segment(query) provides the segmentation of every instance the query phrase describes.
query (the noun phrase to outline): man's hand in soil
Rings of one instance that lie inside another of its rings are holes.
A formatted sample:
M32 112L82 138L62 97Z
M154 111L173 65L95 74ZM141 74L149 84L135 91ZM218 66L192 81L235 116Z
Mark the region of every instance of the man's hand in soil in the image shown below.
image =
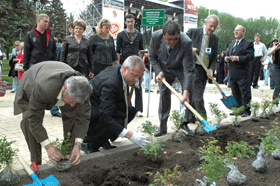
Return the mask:
M78 165L81 161L81 157L80 148L78 145L74 145L71 155L69 159L71 160L69 161L75 160L70 164L74 165Z
M46 151L47 149L48 156L51 162L55 164L62 159L64 159L64 156L62 156L61 152L55 149L55 148L51 143L45 146Z

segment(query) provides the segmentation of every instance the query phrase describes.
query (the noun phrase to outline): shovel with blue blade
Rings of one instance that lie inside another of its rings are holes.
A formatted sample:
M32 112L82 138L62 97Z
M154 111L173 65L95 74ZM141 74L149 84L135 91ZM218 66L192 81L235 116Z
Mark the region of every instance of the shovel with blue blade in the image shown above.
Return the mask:
M32 178L33 182L33 183L25 185L22 186L60 186L60 182L52 175L51 175L44 179L40 179L32 170L26 163L19 153L18 152L18 157L20 162L30 177Z
M237 102L236 101L232 95L228 96L226 96L224 92L223 92L218 84L214 78L211 78L211 79L217 87L221 94L222 94L223 98L221 99L225 106L229 109L232 107L236 107L237 106ZM195 54L198 60L203 67L208 74L208 72L209 70L207 68L204 63L200 58L196 52Z
M212 126L208 124L206 120L202 118L202 117L188 102L184 102L184 105L196 116L199 121L204 124L204 128L203 126L202 128L209 133L210 131L214 130L219 126L217 125L212 125ZM165 79L162 80L162 81L165 85L165 86L169 88L172 93L174 93L181 101L182 99L182 98L181 94L177 93L173 87L172 89L172 85L171 87L168 82L167 83Z

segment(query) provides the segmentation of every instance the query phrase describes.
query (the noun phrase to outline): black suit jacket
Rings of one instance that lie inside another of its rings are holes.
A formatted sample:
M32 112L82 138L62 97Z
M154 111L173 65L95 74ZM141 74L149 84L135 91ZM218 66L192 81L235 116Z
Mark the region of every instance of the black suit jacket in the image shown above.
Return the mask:
M235 43L235 41L229 45L228 50L227 48L226 56L237 56L239 57L239 61L233 61L235 62L230 61L229 64L229 69L230 77L235 78L249 78L250 68L250 64L249 62L254 59L254 49L253 42L251 42L243 38L238 45L234 53L233 51L233 47Z
M211 34L209 38L209 43L208 47L211 48L211 54L209 57L209 65L208 69L215 70L216 62L217 64L218 46L218 42L219 38L214 34ZM193 45L193 47L198 49L198 56L200 51L202 39L203 33L203 27L199 27L201 28L190 28L187 32L186 34L189 36L192 41Z
M123 81L120 70L120 66L112 66L108 67L102 71L97 76L93 78L90 82L93 88L93 92L90 98L91 104L91 123L98 123L94 126L89 126L95 128L95 135L102 135L101 133L108 131L118 136L122 132L123 128L116 120L116 118L124 120L126 117L126 106L123 87ZM93 122L99 119L99 122Z

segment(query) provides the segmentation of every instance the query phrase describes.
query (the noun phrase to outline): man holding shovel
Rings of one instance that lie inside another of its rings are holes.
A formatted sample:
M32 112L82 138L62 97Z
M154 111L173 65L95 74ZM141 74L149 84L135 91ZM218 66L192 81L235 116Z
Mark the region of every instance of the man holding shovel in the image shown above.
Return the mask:
M206 110L204 104L204 92L207 81L207 77L211 79L213 76L213 72L215 68L217 62L218 46L218 41L219 39L214 33L219 23L219 18L215 15L209 15L205 20L204 26L200 28L191 28L185 33L189 36L193 43L193 51L194 55L198 54L208 69L209 73L206 72L201 64L197 58L195 58L195 76L191 94L190 95L190 103L198 113L203 115L203 117L207 117ZM187 107L186 112L186 121L185 125L191 122L195 122L196 120L191 111Z
M178 23L174 21L167 21L164 25L162 30L157 31L153 33L150 43L149 54L149 60L152 64L155 71L157 75L156 79L159 84L160 95L159 110L160 129L153 135L157 137L161 136L167 133L167 122L170 111L171 103L171 93L169 89L162 82L163 77L171 85L177 76L183 89L183 97L180 103L189 102L188 95L191 90L194 74L195 73L194 68L195 63L194 62L192 47L192 42L189 37L180 31L180 27Z
M225 62L229 63L229 69L231 85L232 93L239 107L244 105L244 110L242 114L242 117L250 116L251 112L248 104L251 100L251 93L250 70L250 62L254 57L254 47L253 43L243 38L246 32L245 27L241 25L237 25L234 31L234 36L236 40L229 45L225 58Z
M43 146L47 152L51 162L55 163L64 158L61 154L51 143L48 137L47 132L43 125L44 111L49 110L54 106L59 106L62 112L63 127L64 133L64 138L66 138L69 131L71 134L70 142L74 144L70 157L72 161L72 165L76 165L80 163L81 159L80 147L88 127L90 119L90 107L89 96L92 92L92 88L87 79L68 65L60 62L46 61L34 65L27 71L24 74L15 96L14 105L14 114L17 115L22 113L22 120L20 125L26 140L31 156L31 162L35 162L39 166L42 162L42 158L41 147Z

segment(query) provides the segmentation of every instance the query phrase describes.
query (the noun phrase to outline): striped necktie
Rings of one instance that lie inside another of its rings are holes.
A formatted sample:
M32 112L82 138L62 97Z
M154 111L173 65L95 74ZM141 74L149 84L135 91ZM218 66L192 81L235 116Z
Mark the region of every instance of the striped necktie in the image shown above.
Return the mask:
M233 48L233 53L234 53L238 45L238 42L240 41L237 40Z

